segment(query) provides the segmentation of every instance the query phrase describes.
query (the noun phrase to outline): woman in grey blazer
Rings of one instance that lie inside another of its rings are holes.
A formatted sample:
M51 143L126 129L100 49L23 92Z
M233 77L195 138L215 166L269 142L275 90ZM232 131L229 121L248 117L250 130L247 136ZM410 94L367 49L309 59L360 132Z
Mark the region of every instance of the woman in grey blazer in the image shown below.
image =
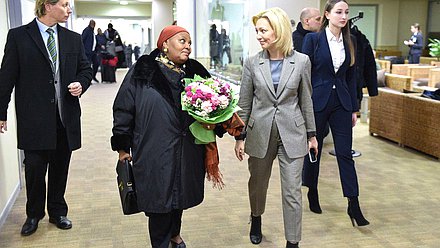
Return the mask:
M315 136L315 126L311 93L311 65L308 56L293 51L290 20L286 13L281 8L271 8L260 13L252 18L256 33L256 37L261 46L262 51L247 59L244 65L240 93L240 99L238 104L242 109L238 113L246 125L246 134L237 140L235 147L236 156L241 161L244 157L244 152L249 155L248 163L250 178L248 183L251 212L251 222L250 239L253 244L258 244L262 241L261 222L261 216L264 212L268 185L274 159L278 157L281 177L282 201L285 235L287 242L286 247L297 247L301 238L302 198L301 190L303 159L311 147L316 154L318 145Z

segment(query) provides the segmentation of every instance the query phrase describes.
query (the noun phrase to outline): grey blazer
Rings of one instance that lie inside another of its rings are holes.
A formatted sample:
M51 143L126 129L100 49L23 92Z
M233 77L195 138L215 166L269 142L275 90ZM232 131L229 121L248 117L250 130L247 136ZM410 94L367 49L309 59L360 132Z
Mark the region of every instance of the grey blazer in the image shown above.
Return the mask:
M238 113L245 123L247 134L245 145L245 151L248 155L259 158L264 158L267 152L271 129L274 120L277 124L280 136L287 154L291 158L296 158L304 156L308 153L307 132L316 132L312 100L311 97L312 92L311 83L311 64L308 56L295 51L289 56L284 59L282 69L279 85L276 92L275 91L271 75L269 57L267 52L263 50L245 61L242 78L240 92L240 96L238 104L242 109Z

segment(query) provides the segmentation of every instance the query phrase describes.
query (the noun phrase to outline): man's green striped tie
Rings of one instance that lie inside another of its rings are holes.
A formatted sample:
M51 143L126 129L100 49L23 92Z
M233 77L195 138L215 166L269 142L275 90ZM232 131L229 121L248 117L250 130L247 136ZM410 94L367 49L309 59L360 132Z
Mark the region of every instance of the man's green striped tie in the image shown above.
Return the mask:
M56 66L57 56L56 45L54 37L54 30L50 28L49 28L45 31L50 34L47 42L47 47L52 60L52 66L54 73L56 70Z

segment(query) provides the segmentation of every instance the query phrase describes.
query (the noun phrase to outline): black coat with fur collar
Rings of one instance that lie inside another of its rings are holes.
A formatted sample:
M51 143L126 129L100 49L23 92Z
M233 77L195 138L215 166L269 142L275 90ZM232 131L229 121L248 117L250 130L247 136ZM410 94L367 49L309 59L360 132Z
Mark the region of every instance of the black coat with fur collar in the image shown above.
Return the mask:
M173 88L164 75L155 59L159 51L155 50L149 55L142 56L127 74L120 88L113 105L113 115L114 119L113 134L111 139L112 149L116 151L120 150L131 151L133 162L133 170L135 179L139 208L143 211L149 213L166 213L174 209L186 209L197 205L203 202L205 169L204 165L205 145L195 145L193 136L188 128L195 120L185 112L181 110L180 103L174 100L173 94L180 93L183 89ZM210 76L207 70L197 61L189 59L185 65L186 78L192 78L196 74L206 78Z

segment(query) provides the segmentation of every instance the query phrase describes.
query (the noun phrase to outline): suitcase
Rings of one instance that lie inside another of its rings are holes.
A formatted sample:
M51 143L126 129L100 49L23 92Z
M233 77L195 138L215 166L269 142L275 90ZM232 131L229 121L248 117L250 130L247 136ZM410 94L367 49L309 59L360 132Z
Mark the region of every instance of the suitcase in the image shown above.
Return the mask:
M104 82L108 82L112 83L116 82L115 71L116 67L112 66L111 66L107 63L101 65L101 77L103 84Z

